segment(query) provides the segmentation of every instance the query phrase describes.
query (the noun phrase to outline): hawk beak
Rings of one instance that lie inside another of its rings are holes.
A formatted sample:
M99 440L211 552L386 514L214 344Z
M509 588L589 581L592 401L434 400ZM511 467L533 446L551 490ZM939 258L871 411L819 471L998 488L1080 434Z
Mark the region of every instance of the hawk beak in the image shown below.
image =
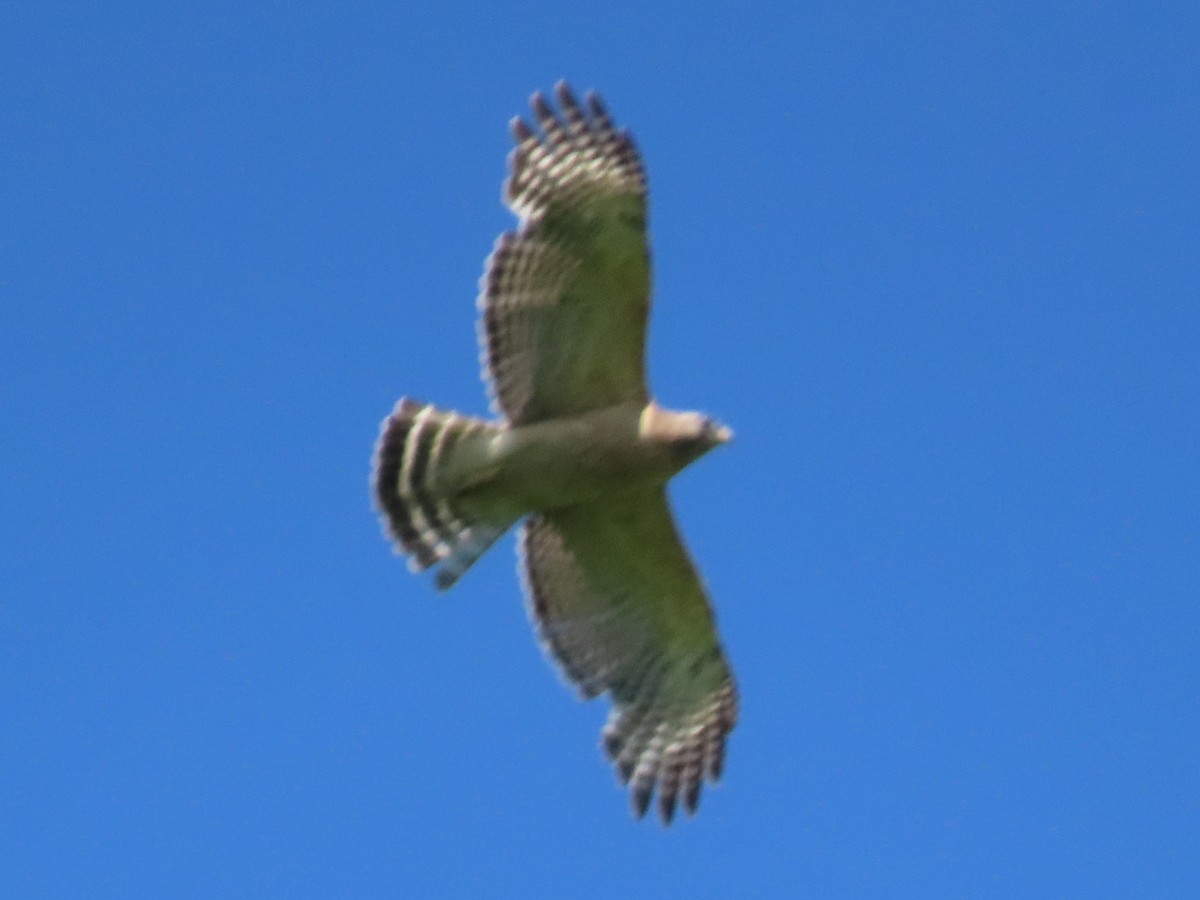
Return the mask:
M730 442L734 436L732 429L723 425L721 425L716 428L715 434L717 441L722 444Z

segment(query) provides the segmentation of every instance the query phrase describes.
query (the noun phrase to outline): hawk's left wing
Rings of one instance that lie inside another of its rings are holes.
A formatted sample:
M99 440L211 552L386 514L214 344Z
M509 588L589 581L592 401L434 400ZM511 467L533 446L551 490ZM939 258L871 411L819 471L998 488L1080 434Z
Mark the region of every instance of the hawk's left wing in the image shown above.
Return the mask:
M520 536L530 614L547 649L587 698L609 691L615 704L604 730L604 745L624 781L632 784L632 806L640 818L656 788L661 818L670 822L680 796L687 812L695 812L704 779L716 781L721 773L726 739L737 719L737 694L718 640L712 612L701 583L674 526L662 487L624 493L605 500L530 516Z
M538 131L516 118L511 125L516 144L511 156L505 199L521 219L518 230L500 236L481 282L480 327L486 377L499 409L515 424L573 415L621 403L647 401L643 357L650 292L650 265L646 231L646 183L642 164L629 133L615 128L598 97L590 93L582 106L562 81L556 88L560 114L538 93L531 99Z

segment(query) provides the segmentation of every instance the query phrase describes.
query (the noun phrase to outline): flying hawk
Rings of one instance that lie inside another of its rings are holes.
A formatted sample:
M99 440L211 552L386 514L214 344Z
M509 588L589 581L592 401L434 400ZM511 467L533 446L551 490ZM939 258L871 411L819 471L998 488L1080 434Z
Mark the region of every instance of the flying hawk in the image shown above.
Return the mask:
M664 487L674 474L732 436L728 429L700 413L668 411L654 403L645 384L644 347L651 286L646 177L630 133L615 127L598 96L589 92L582 105L563 81L556 86L557 112L540 92L530 98L537 126L514 117L505 200L520 220L516 230L500 236L486 265L479 295L481 356L497 420L485 421L403 398L383 424L374 459L373 489L387 529L416 572L435 566L437 587L447 589L512 525L523 518L518 545L529 614L547 651L586 699L608 692L614 705L603 731L603 747L630 791L634 814L643 816L656 790L661 820L669 824L680 801L690 815L696 809L704 780L716 781L721 775L726 740L737 719L737 695L706 593L673 521Z

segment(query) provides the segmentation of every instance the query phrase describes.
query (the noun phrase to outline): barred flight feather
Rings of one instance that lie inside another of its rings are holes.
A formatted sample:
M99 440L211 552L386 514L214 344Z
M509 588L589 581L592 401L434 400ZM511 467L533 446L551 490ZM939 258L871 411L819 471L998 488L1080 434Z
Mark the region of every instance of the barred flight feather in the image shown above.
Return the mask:
M538 364L536 357L543 318L559 301L570 278L579 267L578 261L548 241L504 233L497 240L480 282L479 311L479 338L484 381L488 388L494 413L506 414L514 422L525 421L534 398Z
M586 110L582 109L566 82L560 82L554 91L563 112L562 120L539 91L532 96L531 103L542 135L517 116L510 125L516 145L510 156L511 175L506 184L505 197L516 213L524 220L536 223L548 210L558 207L573 209L592 196L622 194L644 196L646 189L645 173L632 136L626 131L615 128L599 97L590 91L585 97Z
M637 581L622 580L623 593L605 588L605 579L627 573L590 571L573 550L566 531L577 530L577 524L563 527L564 514L529 516L519 536L529 614L548 652L586 698L609 691L614 705L602 734L602 745L623 783L631 785L631 807L638 818L644 815L656 790L659 816L665 824L673 820L679 802L690 816L696 811L704 779L715 782L720 779L725 742L737 719L736 691L724 657L715 641L681 656L674 647L663 648L656 639L656 623L645 618L642 605L650 601ZM590 518L592 512L585 507L573 521ZM596 505L596 518L604 518L604 508ZM588 533L594 544L603 531ZM654 515L641 517L653 523Z
M646 398L642 345L649 298L649 252L645 235L646 177L631 135L613 126L599 99L590 93L582 107L564 82L555 87L562 118L539 92L531 98L537 129L516 117L511 126L517 145L510 155L505 198L520 220L517 231L501 234L486 264L478 298L481 364L494 409L514 425Z

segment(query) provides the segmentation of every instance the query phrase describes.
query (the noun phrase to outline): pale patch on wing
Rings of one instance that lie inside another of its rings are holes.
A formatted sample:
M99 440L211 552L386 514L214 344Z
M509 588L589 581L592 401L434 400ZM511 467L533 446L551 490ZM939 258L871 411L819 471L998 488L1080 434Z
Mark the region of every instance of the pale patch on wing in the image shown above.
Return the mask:
M737 696L704 589L675 528L662 488L620 494L604 501L531 516L522 528L521 547L530 615L547 650L586 698L609 692L614 704L604 731L604 747L624 782L630 783L633 811L642 816L657 789L659 815L669 823L680 800L688 814L695 812L704 780L717 781L722 771L726 739L737 719Z

